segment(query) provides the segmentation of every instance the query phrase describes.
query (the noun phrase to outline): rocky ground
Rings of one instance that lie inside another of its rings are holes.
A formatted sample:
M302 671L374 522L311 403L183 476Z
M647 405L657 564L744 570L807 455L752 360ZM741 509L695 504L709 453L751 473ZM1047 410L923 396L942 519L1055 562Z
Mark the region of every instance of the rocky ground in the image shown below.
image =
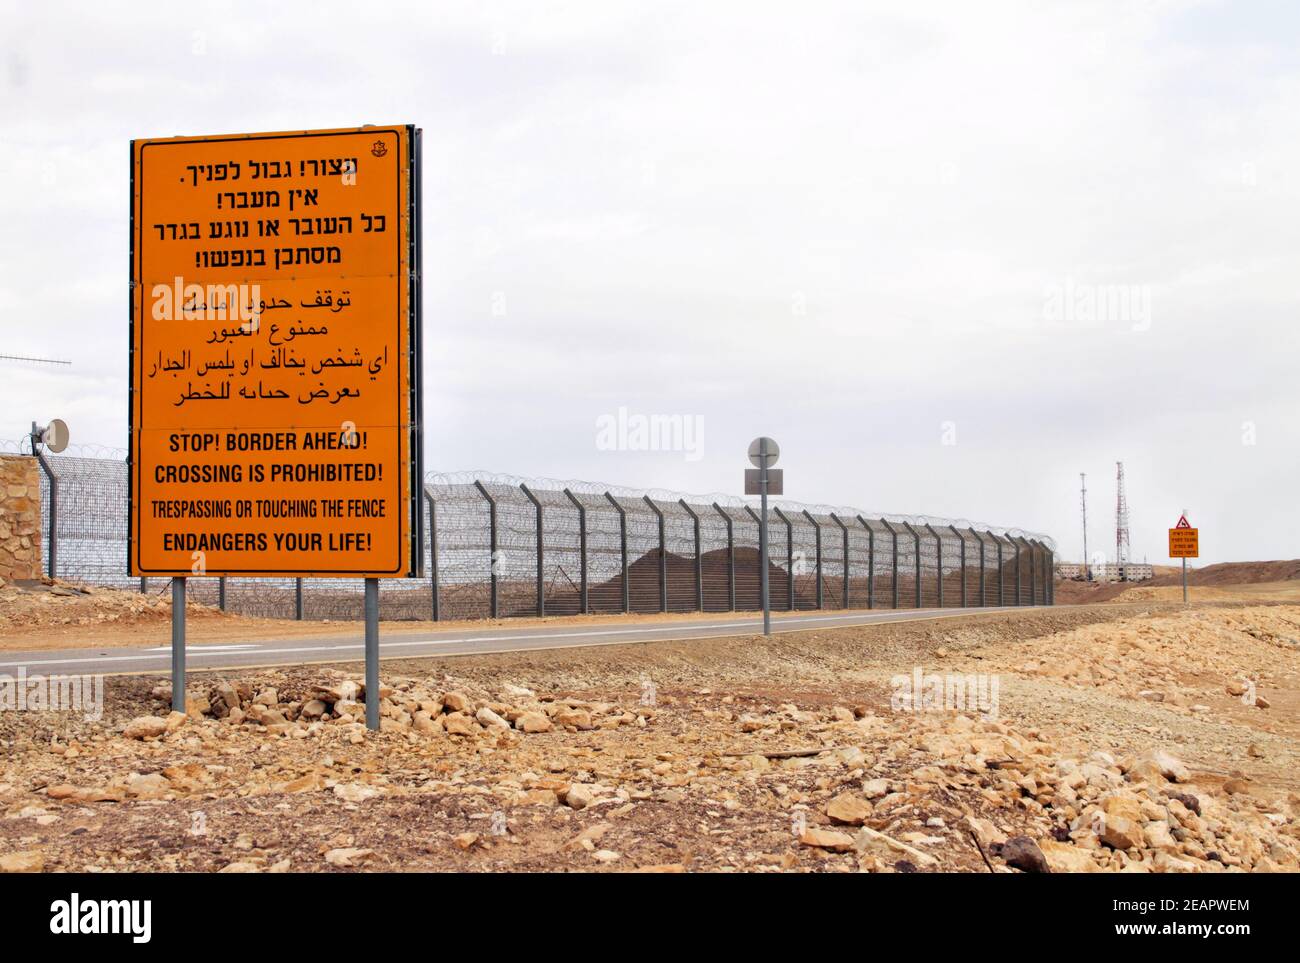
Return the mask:
M66 713L0 711L0 870L350 871L354 870L965 871L1261 871L1300 868L1297 695L1300 691L1300 608L1291 606L1181 608L1154 602L1146 610L1098 605L754 637L383 663L382 733L363 729L365 692L355 665L194 674L186 714L172 713L158 678L109 677L101 719ZM942 707L959 693L968 696L964 710Z

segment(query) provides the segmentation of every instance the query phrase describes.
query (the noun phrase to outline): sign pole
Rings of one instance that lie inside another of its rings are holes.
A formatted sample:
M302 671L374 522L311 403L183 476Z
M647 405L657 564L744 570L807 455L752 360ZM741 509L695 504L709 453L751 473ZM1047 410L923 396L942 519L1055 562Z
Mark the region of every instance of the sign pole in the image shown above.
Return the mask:
M378 615L378 596L379 580L375 578L366 578L364 604L365 628L366 724L369 730L378 731L380 726Z
M177 577L172 579L172 651L171 655L172 689L171 703L173 711L186 712L185 681L186 577Z
M768 561L768 470L766 466L766 446L763 447L764 464L760 470L761 505L760 544L760 581L763 611L763 632L765 636L771 636Z
M1187 604L1188 600L1187 579L1187 562L1185 556L1182 560L1182 592L1184 604Z
M763 613L763 632L766 637L771 635L768 559L768 494L783 494L783 469L770 470L779 457L780 451L778 444L771 438L764 436L752 440L748 450L748 457L754 469L745 471L745 495L759 494L761 501L761 513L759 517L760 590Z

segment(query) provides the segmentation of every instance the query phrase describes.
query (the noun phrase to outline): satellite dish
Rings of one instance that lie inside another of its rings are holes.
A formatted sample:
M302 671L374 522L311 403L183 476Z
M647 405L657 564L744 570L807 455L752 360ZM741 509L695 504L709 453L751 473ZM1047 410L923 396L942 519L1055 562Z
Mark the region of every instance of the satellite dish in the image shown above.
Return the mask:
M748 450L749 459L754 466L758 468L770 467L776 464L780 453L779 447L775 440L769 437L764 436L754 439L751 443Z
M53 453L59 453L65 450L69 442L69 430L67 424L62 419L53 419L41 433L41 442Z

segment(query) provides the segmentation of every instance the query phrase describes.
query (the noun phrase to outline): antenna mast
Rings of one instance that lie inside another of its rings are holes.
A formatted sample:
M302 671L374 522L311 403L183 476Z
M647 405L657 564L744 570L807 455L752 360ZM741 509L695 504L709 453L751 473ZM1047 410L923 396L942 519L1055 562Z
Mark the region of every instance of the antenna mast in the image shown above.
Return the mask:
M1083 541L1083 560L1082 570L1085 581L1091 581L1091 575L1089 564L1087 539L1086 473L1080 473L1081 485L1081 506Z
M1129 558L1130 541L1129 526L1129 513L1125 490L1124 470L1122 462L1117 462L1117 496L1116 519L1116 559L1117 573L1120 580L1125 580L1125 571Z

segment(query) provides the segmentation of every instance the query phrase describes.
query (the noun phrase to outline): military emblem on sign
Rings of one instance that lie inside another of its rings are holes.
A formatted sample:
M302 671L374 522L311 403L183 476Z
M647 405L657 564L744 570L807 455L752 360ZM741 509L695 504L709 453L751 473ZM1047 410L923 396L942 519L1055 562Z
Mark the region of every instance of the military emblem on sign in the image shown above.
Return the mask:
M371 148L371 153L376 157L382 157L387 154L388 149L387 145L382 141L376 141Z

